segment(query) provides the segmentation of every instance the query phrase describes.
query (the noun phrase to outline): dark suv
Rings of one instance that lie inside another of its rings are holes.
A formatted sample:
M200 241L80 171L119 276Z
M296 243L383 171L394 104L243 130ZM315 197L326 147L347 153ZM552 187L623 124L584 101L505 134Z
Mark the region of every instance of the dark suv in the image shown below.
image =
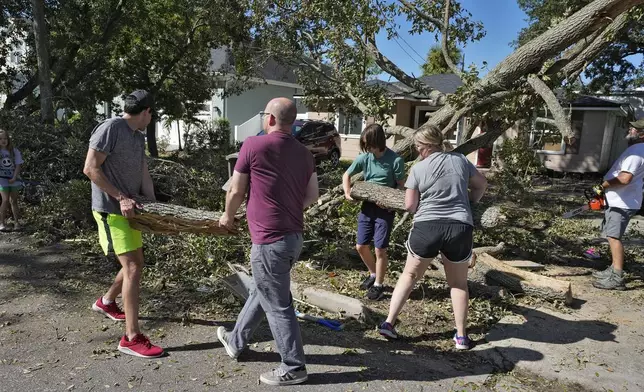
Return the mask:
M308 120L296 120L292 128L292 135L303 144L311 151L315 158L317 163L328 160L333 167L338 166L341 154L341 138L334 125L328 122ZM257 135L265 135L263 129Z

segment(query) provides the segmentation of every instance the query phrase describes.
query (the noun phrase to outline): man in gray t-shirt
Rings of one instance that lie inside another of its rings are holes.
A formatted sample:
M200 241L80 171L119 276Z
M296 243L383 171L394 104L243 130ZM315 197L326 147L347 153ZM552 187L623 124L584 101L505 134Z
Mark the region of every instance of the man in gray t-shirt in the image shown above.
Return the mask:
M127 197L133 197L141 194L142 189L144 166L146 162L145 151L145 137L142 132L131 129L126 119L122 117L114 117L103 122L96 127L91 135L89 147L94 150L103 153L107 156L101 167L107 181ZM111 196L96 183L92 182L92 210L99 212L111 214L122 214L118 199Z
M106 255L112 252L116 254L122 267L109 290L92 305L92 309L115 321L126 321L126 334L121 338L118 348L122 353L145 358L154 358L163 355L163 349L150 343L149 339L140 332L138 319L140 279L144 261L143 257L141 232L132 228L127 219L133 217L136 204L134 198L141 195L150 200L155 200L153 184L148 169L145 154L145 140L143 134L151 120L152 96L144 90L138 90L125 97L123 117L108 119L97 126L92 132L85 164L84 172L92 182L92 208L94 217L98 225L100 243ZM124 313L118 306L115 301L118 294L122 294Z

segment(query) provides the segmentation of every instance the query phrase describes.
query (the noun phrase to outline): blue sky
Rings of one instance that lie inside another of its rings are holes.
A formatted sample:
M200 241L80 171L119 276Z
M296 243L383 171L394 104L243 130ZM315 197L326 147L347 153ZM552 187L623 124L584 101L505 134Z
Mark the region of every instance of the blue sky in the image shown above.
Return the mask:
M527 16L519 9L516 0L462 0L462 6L471 13L474 20L481 21L487 34L482 40L467 45L464 50L466 69L472 62L479 68L481 77L486 74L487 70L481 69L483 62L487 61L490 70L513 51L510 42L516 39L518 32L527 25L525 20ZM412 35L408 34L410 25L403 17L396 21L401 27L400 31L401 38L386 41L386 33L381 33L376 39L380 50L388 57L409 74L420 76L420 69L429 48L436 43L433 34Z

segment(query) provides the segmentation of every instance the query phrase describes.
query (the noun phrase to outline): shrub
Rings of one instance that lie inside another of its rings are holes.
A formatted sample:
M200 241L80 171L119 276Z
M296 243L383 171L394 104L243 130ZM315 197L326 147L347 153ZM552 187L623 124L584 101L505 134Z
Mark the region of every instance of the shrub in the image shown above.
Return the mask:
M95 230L95 226L91 211L91 189L90 182L86 180L71 180L66 183L56 185L43 195L39 203L34 206L27 206L26 217L30 227L35 230L38 237L46 242L51 242L66 238L74 238L84 231Z
M21 151L25 162L23 166L23 177L49 183L65 183L73 179L84 179L82 169L87 150L88 141L92 130L96 124L96 120L74 117L72 121L58 124L54 127L42 124L38 118L30 116L17 116L7 112L0 112L0 124L9 131L15 146Z

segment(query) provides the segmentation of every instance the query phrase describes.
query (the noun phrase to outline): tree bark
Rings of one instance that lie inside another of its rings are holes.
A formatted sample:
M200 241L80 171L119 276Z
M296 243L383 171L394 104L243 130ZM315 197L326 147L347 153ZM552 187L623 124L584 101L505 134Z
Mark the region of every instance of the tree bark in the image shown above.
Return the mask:
M350 194L352 198L356 200L373 202L384 208L401 212L407 212L405 206L405 191L368 182L360 181L353 184ZM482 203L471 205L474 223L487 228L496 226L504 220L503 215L498 207L484 207ZM339 202L344 201L339 198Z
M223 236L236 234L237 232L231 232L219 225L219 219L222 213L193 209L177 205L153 202L141 201L142 208L137 210L135 217L129 219L131 226L138 230L160 234L164 234L169 235L183 232L199 234L210 234Z
M44 123L54 125L53 94L50 67L49 42L49 35L44 13L45 13L43 0L31 0L33 16L33 22L37 56L38 70L39 79L41 118Z
M483 78L469 89L471 96L460 108L468 110L475 105L477 101L499 91L512 89L525 80L526 75L538 72L546 60L556 56L562 51L598 30L602 29L623 13L631 8L644 3L644 0L595 0L577 12L516 50L502 61ZM432 125L442 127L452 118L459 108L448 103L432 115L429 120L421 128L428 127Z
M448 42L449 21L450 17L450 12L451 0L445 0L445 5L442 34L441 45L443 56L445 61L447 65L454 74L461 76L461 72L451 58L449 53Z
M528 83L543 100L552 113L554 120L556 126L564 138L572 137L573 133L569 119L553 91L547 86L545 82L535 75L529 75L527 79Z
M487 284L490 280L493 282L507 288L514 293L523 293L550 301L563 301L567 306L571 304L573 299L572 292L572 287L570 282L552 278L510 266L495 258L485 253L478 256L475 274L481 277Z

